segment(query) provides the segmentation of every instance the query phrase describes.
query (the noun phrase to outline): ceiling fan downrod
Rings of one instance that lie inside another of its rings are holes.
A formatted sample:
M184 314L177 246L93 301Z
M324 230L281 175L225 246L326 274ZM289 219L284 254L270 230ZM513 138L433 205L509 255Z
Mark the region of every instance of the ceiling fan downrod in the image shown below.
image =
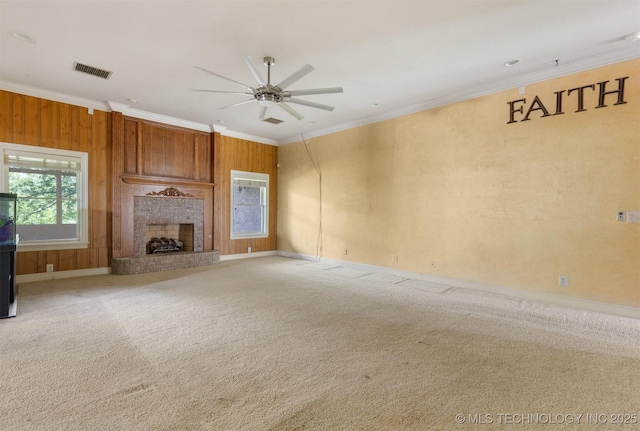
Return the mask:
M275 58L269 56L265 56L263 60L264 65L267 66L268 71L267 74L267 82L265 86L261 86L257 88L254 94L254 97L261 105L266 107L273 106L283 101L283 97L280 93L280 90L271 85L270 81L271 73L271 68L275 63Z
M267 66L268 70L268 75L267 84L270 85L271 66L275 64L275 58L269 56L265 56L263 60L265 66Z

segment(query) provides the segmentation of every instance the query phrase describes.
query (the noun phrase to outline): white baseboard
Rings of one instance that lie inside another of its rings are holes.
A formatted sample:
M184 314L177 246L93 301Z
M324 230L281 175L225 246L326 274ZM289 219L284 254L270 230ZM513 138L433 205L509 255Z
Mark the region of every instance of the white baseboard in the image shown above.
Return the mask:
M220 261L225 261L272 256L277 255L290 258L313 261L370 272L389 274L404 278L420 280L449 286L503 295L516 298L547 303L608 314L640 319L640 308L622 305L565 296L542 292L538 292L473 281L433 275L423 274L397 270L385 267L344 261L335 259L319 258L309 255L284 251L264 251L266 252L245 253L220 256ZM16 275L16 283L22 283L107 274L111 272L111 267L65 271L58 271L32 274Z
M640 308L560 295L542 292L538 292L473 281L440 276L401 271L384 267L325 258L319 258L309 255L283 251L279 251L277 255L290 258L314 261L343 267L356 269L364 271L389 274L404 278L419 280L455 287L502 295L522 299L564 306L607 314L640 319Z
M108 274L112 271L110 267L102 267L104 268L83 269L79 270L59 271L29 274L16 275L16 284L49 280L71 278L87 276Z
M85 269L79 270L59 271L39 273L18 275L16 277L16 284L24 283L60 279L79 277L85 276L111 274L111 267L105 267L103 268ZM272 251L259 252L225 255L220 255L220 261L254 258L278 255L278 251Z
M275 250L271 251L258 252L246 253L237 254L223 255L220 256L220 261L224 261L242 259L255 258L259 257L272 256L278 255L278 251Z

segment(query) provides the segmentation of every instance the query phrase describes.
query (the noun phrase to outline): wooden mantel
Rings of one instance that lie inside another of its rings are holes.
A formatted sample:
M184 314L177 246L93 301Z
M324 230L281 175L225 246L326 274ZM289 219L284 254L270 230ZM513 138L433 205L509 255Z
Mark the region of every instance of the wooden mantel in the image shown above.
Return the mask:
M128 184L137 184L160 185L168 185L190 187L211 188L215 186L215 184L210 182L194 181L173 178L132 175L126 175L121 175L122 181Z

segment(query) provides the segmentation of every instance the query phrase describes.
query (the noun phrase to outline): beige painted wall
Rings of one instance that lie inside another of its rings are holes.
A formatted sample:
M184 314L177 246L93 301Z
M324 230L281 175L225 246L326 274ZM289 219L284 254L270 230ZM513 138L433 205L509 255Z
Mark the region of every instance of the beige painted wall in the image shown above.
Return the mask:
M306 141L322 173L322 257L525 289L640 307L640 223L617 222L617 210L640 210L640 59L527 86L523 96L516 89L312 139ZM319 206L319 177L302 142L279 147L278 250L316 256L318 248ZM609 80L607 90L617 89L616 78L626 77L625 104L614 106L616 95L606 97L607 108L593 109L598 103L597 91L584 90L584 112L577 112L577 93L564 97L564 114L540 119L541 111L532 112L530 121L507 124L509 113L507 102L525 97L529 104L537 94L550 112L555 112L555 92ZM569 287L558 287L558 275L568 275Z

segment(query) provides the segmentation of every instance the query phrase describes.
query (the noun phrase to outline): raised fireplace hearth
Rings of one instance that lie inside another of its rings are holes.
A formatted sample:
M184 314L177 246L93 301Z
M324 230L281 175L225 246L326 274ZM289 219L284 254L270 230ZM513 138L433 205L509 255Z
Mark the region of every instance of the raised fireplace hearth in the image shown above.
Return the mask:
M212 265L219 262L219 251L203 250L204 238L204 200L198 197L155 194L143 196L133 196L133 257L117 257L112 259L112 274L134 274L192 267Z
M220 259L220 255L219 251L211 250L212 251L189 252L163 253L159 253L130 258L112 258L112 274L121 275L129 275L161 271L177 269L197 267L213 265L219 263Z

